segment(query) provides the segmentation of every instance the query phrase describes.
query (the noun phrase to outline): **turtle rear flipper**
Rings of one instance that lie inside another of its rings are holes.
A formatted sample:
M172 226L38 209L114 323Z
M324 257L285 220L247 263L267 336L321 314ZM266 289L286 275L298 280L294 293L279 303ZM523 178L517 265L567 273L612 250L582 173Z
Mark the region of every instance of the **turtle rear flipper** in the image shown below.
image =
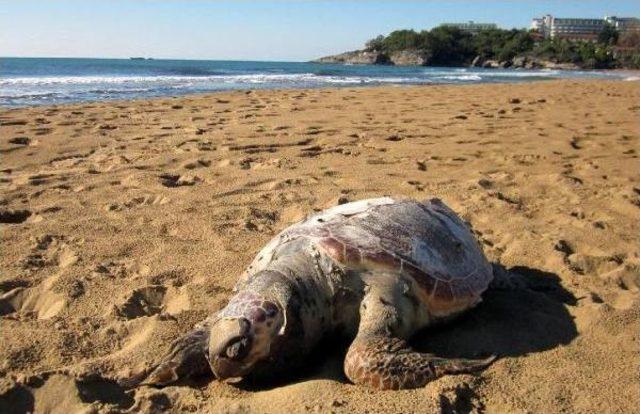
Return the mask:
M497 357L491 356L485 359L453 359L439 358L432 355L414 351L401 339L383 336L371 336L356 339L349 349L345 361L345 372L348 378L356 384L361 384L380 389L405 389L422 387L431 381L448 374L472 373L487 368Z
M204 374L210 371L209 363L206 357L209 333L208 325L202 324L180 338L172 344L170 350L161 360L161 362L151 367L150 369L126 379L120 380L119 384L126 387L134 387L140 385L164 386L173 383L180 379L196 375Z
M405 293L396 286L373 287L365 297L360 311L361 317L358 333L347 353L344 364L345 373L352 382L371 386L380 389L399 389L418 388L439 377L448 374L470 373L486 368L495 360L497 356L491 356L485 359L453 359L439 358L429 354L414 351L402 338L410 336L413 332L403 327L402 319L413 318Z

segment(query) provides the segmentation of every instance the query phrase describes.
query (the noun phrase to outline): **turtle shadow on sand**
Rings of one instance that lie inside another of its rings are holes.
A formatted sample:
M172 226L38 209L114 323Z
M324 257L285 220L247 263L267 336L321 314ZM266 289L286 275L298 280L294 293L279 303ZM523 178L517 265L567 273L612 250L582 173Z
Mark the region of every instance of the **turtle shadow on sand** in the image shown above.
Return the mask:
M507 269L500 265L494 264L494 272L500 279L510 281L510 286L494 285L483 294L483 302L449 323L424 330L414 337L412 343L420 351L433 353L442 357L452 358L457 357L469 358L495 353L499 358L524 356L528 354L547 350L570 343L578 334L573 318L565 306L575 306L577 302L575 296L563 287L560 279L556 274L522 266L518 266Z
M496 281L483 295L483 300L477 307L446 323L424 329L414 336L410 342L416 350L448 358L478 358L493 354L500 358L525 356L531 353L540 352L570 343L578 334L574 321L566 306L576 306L577 300L574 295L563 287L560 278L556 274L523 266L516 266L508 269L494 262L493 269ZM247 391L265 390L301 381L317 379L328 379L345 383L349 382L343 372L343 360L350 343L346 338L327 338L309 357L307 366L293 374L276 380L260 381L244 381L236 385Z

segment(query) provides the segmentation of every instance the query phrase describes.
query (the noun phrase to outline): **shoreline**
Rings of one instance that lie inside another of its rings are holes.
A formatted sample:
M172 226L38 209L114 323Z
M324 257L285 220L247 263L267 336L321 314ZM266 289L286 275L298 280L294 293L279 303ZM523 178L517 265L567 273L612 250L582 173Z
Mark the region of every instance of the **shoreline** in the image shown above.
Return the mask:
M449 406L481 412L632 412L638 404L637 333L640 326L640 193L639 144L640 82L569 79L520 83L356 87L238 91L198 95L2 109L0 132L0 225L3 250L0 267L0 411L79 412L171 411L214 412L438 412ZM479 307L441 327L420 333L411 342L418 350L456 358L499 353L502 357L480 374L443 377L418 390L380 392L350 385L343 373L344 345L333 344L315 354L307 371L268 386L233 386L207 377L159 389L142 386L130 392L114 383L156 362L176 337L225 305L240 274L259 250L280 230L314 212L340 203L387 195L416 198L439 197L471 225L479 243L496 272L510 272L518 283L517 289L488 291ZM72 374L39 374L53 369Z
M338 91L344 89L352 89L356 90L365 89L408 88L449 87L469 87L487 85L513 85L534 84L554 82L560 83L619 82L635 82L640 81L640 70L606 69L600 72L613 72L628 75L629 79L574 79L570 78L560 79L542 79L527 81L508 81L465 83L431 83L415 84L407 83L375 85L324 86L305 88L268 88L240 89L186 93L181 95L142 97L119 99L92 100L63 103L41 104L18 106L6 106L0 105L0 111L7 111L34 108L61 107L59 108L81 105L102 104L100 103L115 104L136 103L148 101L216 97L222 95L247 94L265 92L281 93L294 91L309 92L317 90L324 91Z

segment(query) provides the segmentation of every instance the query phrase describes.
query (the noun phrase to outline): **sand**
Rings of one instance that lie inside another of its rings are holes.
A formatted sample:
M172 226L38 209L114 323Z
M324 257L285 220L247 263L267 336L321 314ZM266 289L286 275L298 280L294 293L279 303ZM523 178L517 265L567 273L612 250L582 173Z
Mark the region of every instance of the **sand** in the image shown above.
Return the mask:
M640 162L640 82L552 81L520 84L235 92L177 98L1 110L0 226L2 241L0 288L0 412L160 412L448 412L634 412L640 405ZM307 370L276 384L236 386L203 378L160 389L145 387L127 391L114 382L157 361L174 338L226 304L237 277L261 247L278 231L315 211L347 201L386 195L441 198L469 222L496 271L512 275L516 285L491 290L482 305L450 324L423 332L412 343L417 349L449 357L496 353L502 358L481 374L444 377L416 390L382 392L354 386L343 376L341 364L346 344L330 342L311 359Z

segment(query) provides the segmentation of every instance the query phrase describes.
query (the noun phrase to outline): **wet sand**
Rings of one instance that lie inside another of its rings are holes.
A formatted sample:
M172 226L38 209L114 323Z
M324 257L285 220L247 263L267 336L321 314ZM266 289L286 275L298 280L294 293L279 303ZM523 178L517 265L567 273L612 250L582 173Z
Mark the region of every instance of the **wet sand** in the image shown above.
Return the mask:
M235 92L178 98L0 110L0 226L2 241L0 285L0 412L251 412L574 412L634 412L640 404L639 344L640 326L640 82L552 81L520 84ZM412 343L417 349L445 356L471 357L495 352L503 357L481 374L444 377L416 390L382 392L354 386L345 379L341 366L346 344L330 343L311 359L308 370L277 384L234 386L204 378L161 389L143 387L128 392L113 382L156 362L176 337L225 304L237 278L260 248L280 230L315 211L343 202L384 195L441 198L469 222L496 271L511 275L517 286L492 289L480 306L449 325L424 331Z

